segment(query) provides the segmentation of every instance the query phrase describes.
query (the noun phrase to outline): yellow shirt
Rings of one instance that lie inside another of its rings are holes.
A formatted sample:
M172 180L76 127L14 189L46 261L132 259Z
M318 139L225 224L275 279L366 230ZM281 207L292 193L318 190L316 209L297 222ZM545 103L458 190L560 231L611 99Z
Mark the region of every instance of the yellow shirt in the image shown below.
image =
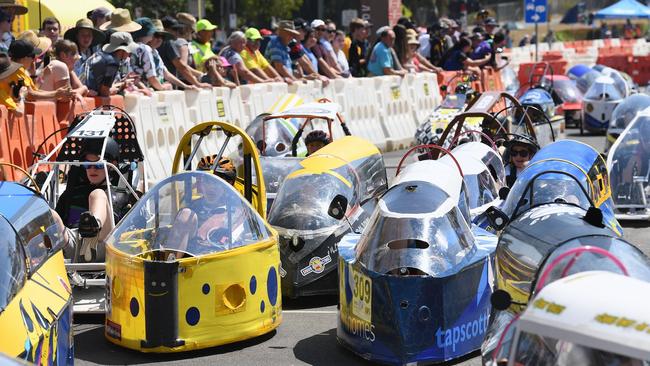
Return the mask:
M6 106L10 110L15 110L20 99L18 86L21 85L21 80L23 86L33 90L37 90L37 88L29 74L22 66L17 71L4 79L0 80L0 103ZM15 90L15 96L14 93L14 88Z
M263 70L270 66L269 62L264 57L259 50L254 51L254 52L246 47L239 53L243 60L245 65L249 70L257 68Z
M344 40L343 52L344 52L346 59L349 59L349 50L351 46L351 38L348 36L346 36Z

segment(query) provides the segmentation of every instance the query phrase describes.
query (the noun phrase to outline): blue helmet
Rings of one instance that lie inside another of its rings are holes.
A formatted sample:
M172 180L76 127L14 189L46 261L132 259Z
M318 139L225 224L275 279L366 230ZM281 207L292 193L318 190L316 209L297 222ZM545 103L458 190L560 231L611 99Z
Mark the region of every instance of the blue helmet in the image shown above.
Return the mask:
M583 64L577 64L572 67L568 70L567 75L569 78L574 79L574 80L579 78L586 73L592 69Z
M539 108L546 116L549 120L553 117L555 108L555 104L552 97L550 93L544 89L540 88L533 88L525 92L519 99L519 100L523 107L532 106ZM535 118L535 122L543 122L536 120L539 118Z

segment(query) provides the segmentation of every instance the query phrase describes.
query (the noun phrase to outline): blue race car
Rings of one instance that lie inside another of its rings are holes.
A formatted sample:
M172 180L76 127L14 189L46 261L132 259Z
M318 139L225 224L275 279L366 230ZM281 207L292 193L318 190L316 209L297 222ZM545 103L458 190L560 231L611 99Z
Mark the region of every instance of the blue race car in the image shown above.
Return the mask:
M347 234L339 244L339 286L340 306L337 333L339 343L365 359L390 364L441 362L460 357L479 349L487 328L490 311L489 299L492 292L492 259L496 242L495 236L471 224L468 193L460 168L450 161L426 160L410 164L397 176L392 186L380 199L363 234ZM338 213L337 207L346 207L335 199L330 207L330 213Z

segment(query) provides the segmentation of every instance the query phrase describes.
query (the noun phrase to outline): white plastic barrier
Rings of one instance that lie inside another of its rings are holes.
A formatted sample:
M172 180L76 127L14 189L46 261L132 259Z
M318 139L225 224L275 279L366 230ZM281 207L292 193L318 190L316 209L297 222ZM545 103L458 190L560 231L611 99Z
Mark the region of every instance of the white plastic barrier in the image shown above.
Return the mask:
M299 95L304 101L309 102L321 98L320 87L320 81L315 81L309 80L307 81L298 81L288 86L288 92Z
M379 103L377 95L374 91L374 81L370 78L358 78L354 79L339 79L335 80L328 86L334 94L333 101L341 105L343 109L343 116L352 134L358 136L362 137L374 143L379 149L386 150L386 135L379 118L379 112L378 107ZM334 137L338 137L335 132Z
M440 100L441 98L436 74L428 73L420 73L418 74L410 74L405 77L404 80L408 94L408 99L411 104L411 108L413 112L413 117L417 125L421 124L431 113L436 106L440 104Z
M417 127L412 114L411 106L408 100L408 93L403 79L397 76L384 76L371 78L374 82L374 88L377 92L379 100L378 108L380 109L380 119L387 137L387 150L392 151L406 148L414 142L413 136Z
M152 97L148 97L137 94L127 94L125 97L125 109L133 119L136 126L138 140L144 155L147 167L147 175L151 184L163 179L171 174L171 162L173 158L169 150L169 146L167 142L167 133L173 134L175 130L174 121L168 118L159 118L158 103L157 96Z
M255 117L265 111L263 98L267 95L267 89L265 85L261 84L253 84L249 85L243 85L238 88L240 90L243 110L243 117L246 121L246 125L250 123Z
M189 113L189 120L196 123L201 122L215 120L217 117L217 106L214 102L215 98L212 89L202 89L200 90L191 90L185 91L185 100Z

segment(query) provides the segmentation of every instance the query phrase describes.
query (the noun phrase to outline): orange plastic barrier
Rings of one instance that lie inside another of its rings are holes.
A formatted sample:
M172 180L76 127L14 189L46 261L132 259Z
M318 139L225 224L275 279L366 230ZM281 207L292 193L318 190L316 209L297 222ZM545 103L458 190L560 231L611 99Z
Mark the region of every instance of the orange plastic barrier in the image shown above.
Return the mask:
M123 109L125 108L123 96L117 95L112 95L114 96L106 97L94 97L95 101L95 106L98 107L104 105L112 105L120 108Z
M562 51L548 51L542 54L542 61L562 61L563 59L563 55Z
M12 149L10 143L9 135L8 112L5 106L0 106L0 162L13 163ZM0 169L0 181L5 180L15 180L14 169L2 166Z
M501 91L505 90L501 78L500 72L492 68L484 68L483 71L483 91Z
M46 139L48 138L44 145L37 153L47 153L53 150L56 145L61 139L61 134L54 133L60 128L57 117L56 106L55 102L47 102L41 101L39 102L29 102L25 103L25 115L22 119L21 130L23 137L23 147L26 159L25 166L27 167L33 164L36 159L33 154Z

